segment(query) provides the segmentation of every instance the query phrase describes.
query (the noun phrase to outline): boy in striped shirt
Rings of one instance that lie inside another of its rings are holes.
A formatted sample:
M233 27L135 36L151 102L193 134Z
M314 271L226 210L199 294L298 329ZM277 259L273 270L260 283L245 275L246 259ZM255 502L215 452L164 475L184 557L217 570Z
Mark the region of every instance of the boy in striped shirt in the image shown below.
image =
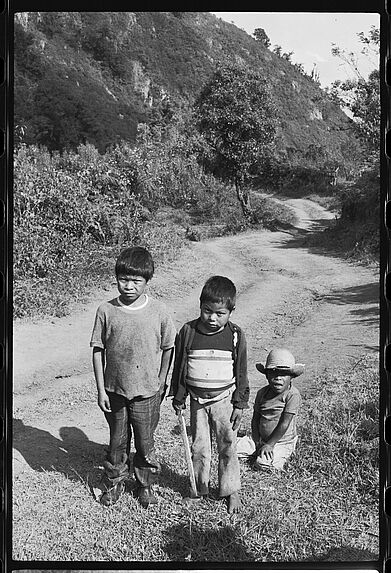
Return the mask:
M243 409L248 407L249 389L247 374L247 353L245 336L241 329L230 320L236 301L236 288L230 279L220 276L213 276L205 283L200 296L200 317L185 324L178 334L175 347L175 360L171 384L170 395L174 396L173 406L177 414L185 405L187 395L190 394L190 416L192 439L192 456L199 498L208 496L209 487L211 456L211 429L215 434L219 453L218 468L219 491L220 497L226 498L229 513L236 513L240 511L241 503L239 495L240 483L240 471L236 448L236 439Z

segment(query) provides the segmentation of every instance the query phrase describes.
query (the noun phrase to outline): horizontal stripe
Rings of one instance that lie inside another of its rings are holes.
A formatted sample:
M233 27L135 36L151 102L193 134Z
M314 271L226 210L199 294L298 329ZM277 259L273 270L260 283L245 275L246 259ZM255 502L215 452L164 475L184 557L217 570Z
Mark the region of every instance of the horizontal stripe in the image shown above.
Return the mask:
M208 350L190 350L188 356L195 359L196 358L200 358L205 357L214 359L215 358L227 358L232 359L232 352L230 351L210 349L206 349Z
M197 379L186 377L186 383L191 386L202 388L211 388L209 389L225 388L232 385L235 381L234 379L224 380L209 380Z
M189 359L199 361L207 361L216 362L220 361L227 362L232 362L232 355L233 354L229 353L231 355L222 357L218 356L194 356L189 354Z

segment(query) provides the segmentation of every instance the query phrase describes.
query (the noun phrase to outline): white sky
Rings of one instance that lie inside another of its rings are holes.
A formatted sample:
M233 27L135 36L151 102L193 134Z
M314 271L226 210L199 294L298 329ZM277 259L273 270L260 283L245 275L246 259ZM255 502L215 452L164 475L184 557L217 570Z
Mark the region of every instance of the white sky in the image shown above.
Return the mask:
M348 52L353 52L358 55L358 66L363 76L367 77L368 73L378 66L378 61L371 55L371 61L364 56L360 56L360 52L363 47L356 34L363 31L366 35L372 26L380 27L380 15L376 13L286 13L256 12L211 12L215 15L243 29L251 36L256 28L263 28L270 39L271 43L270 50L276 45L281 46L283 52L294 52L291 62L303 64L305 71L310 73L315 63L322 87L329 85L336 79L343 80L354 75L350 68L339 59L331 55L332 42L340 48Z

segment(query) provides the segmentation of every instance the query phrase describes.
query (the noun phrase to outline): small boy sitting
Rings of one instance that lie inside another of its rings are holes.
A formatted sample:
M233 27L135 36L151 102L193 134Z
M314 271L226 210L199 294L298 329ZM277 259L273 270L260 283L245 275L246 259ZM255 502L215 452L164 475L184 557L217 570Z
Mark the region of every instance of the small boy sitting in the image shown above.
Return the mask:
M292 384L292 379L302 374L304 370L304 364L296 364L293 356L289 350L282 348L272 349L267 357L265 366L260 363L256 364L256 369L266 376L268 384L259 390L256 396L251 426L252 434L256 449L256 459L253 468L257 470L271 468L282 469L287 460L295 450L297 439L296 421L301 402L300 392Z

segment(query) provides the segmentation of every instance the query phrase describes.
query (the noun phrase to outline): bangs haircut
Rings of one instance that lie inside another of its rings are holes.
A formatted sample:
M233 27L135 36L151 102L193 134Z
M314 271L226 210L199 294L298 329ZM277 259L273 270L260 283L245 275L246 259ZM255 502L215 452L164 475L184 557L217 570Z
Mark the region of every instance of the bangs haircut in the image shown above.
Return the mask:
M200 297L200 303L202 304L208 302L216 303L220 302L225 305L228 310L231 311L235 308L236 302L236 288L232 281L226 277L220 276L211 276L206 282L202 290Z
M123 250L118 257L115 266L115 273L118 278L119 275L132 276L142 276L147 282L151 279L154 273L154 263L151 254L145 248L136 246L138 247L130 247Z

